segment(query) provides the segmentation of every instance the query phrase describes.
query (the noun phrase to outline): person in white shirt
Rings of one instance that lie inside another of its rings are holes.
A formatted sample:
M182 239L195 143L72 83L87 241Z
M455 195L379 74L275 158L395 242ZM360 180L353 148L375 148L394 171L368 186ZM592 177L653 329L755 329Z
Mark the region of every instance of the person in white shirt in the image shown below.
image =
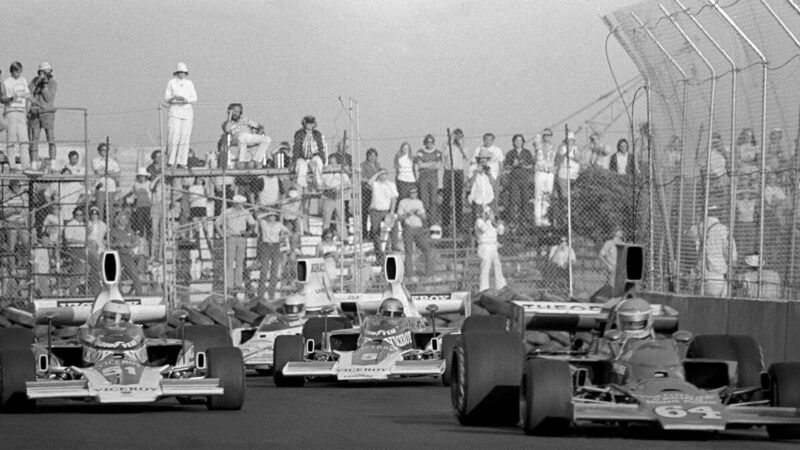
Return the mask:
M487 149L483 149L480 154L476 156L476 162L470 168L471 173L470 176L471 187L468 199L472 207L473 217L477 218L483 215L483 206L491 206L496 197L494 186L491 175L491 167L489 163L492 157L491 152Z
M101 218L107 219L106 210L106 197L110 206L115 205L117 188L118 182L121 174L121 170L115 158L107 155L109 150L106 143L100 143L97 148L98 156L92 159L92 169L95 175L100 177L96 185L96 202L100 212ZM106 171L106 157L107 159L107 174Z
M2 81L7 95L12 100L6 104L4 114L7 124L7 142L13 145L7 149L9 163L13 169L17 167L16 158L20 158L22 170L31 169L31 163L29 150L22 151L22 143L28 142L27 118L26 118L28 102L32 97L27 80L21 76L23 68L21 63L13 62L9 69L11 76Z
M578 160L578 148L575 142L576 138L574 132L567 132L567 139L559 148L559 154L562 159L558 169L558 183L560 190L560 194L561 198L566 199L568 192L568 181L573 182L578 178L580 171L580 164Z
M611 239L610 239L604 243L599 253L599 257L606 267L608 276L607 283L613 288L615 282L617 255L617 245L623 243L623 233L621 229L616 229Z
M610 161L611 151L608 145L602 143L599 132L593 132L590 136L590 143L587 152L589 155L589 165L608 170Z
M281 247L290 233L287 227L282 223L278 221L279 217L279 213L271 209L263 215L259 215L259 235L257 253L260 264L260 276L257 295L259 299L264 298L265 291L268 295L268 299L273 300L275 296L276 287L278 283L283 262L283 254L281 251Z
M475 227L478 243L477 253L481 261L480 266L480 270L479 291L482 292L490 288L490 276L492 271L494 272L495 282L495 289L500 290L506 286L506 281L503 275L498 251L499 247L497 237L504 233L504 226L502 221L495 221L495 217L490 206L484 206L482 215L476 219Z
M541 142L540 144L536 138L534 141L534 157L535 161L534 166L534 181L535 185L534 198L534 213L536 226L550 226L548 215L554 185L555 175L555 167L556 147L551 141L553 133L548 127L542 131Z
M388 173L385 169L381 169L369 179L369 184L372 192L371 201L369 209L370 229L370 238L373 242L376 250L378 261L383 261L383 253L381 250L381 223L386 220L388 226L392 228L392 237L387 244L387 251L394 241L394 220L393 213L399 195L396 185L387 178Z
M445 211L453 210L455 213L455 224L456 232L463 231L464 227L463 212L463 206L462 206L465 178L465 174L469 168L469 163L470 159L467 155L468 151L464 143L464 139L463 130L456 128L452 134L452 141L449 148L445 148L443 152L445 158L443 182L443 203L445 207ZM442 218L443 231L447 234L452 233L452 213L445 213Z
M172 77L168 82L165 92L164 101L169 107L168 136L168 165L183 168L187 166L189 148L193 123L193 109L192 104L197 101L197 94L193 82L188 79L188 69L185 63L179 62Z
M744 293L747 297L751 298L774 299L781 299L781 279L779 274L774 270L764 267L762 270L760 288L759 293L759 267L761 263L759 254L756 252L745 257L745 264L750 267L739 277L744 289Z
M423 203L418 197L418 192L416 186L412 186L409 191L409 197L401 200L398 205L397 212L397 220L401 222L403 227L403 237L405 253L405 271L407 275L412 275L416 270L413 260L413 248L415 244L422 253L425 260L425 274L429 275L433 274L434 264L429 234L423 227L426 216ZM408 281L413 281L416 279L412 276Z
M322 176L322 192L321 196L322 208L323 229L327 229L331 227L334 211L337 217L336 226L336 236L342 236L342 226L345 219L343 214L342 199L345 190L349 189L351 184L349 176L345 173L324 173Z
M394 158L394 165L396 173L396 185L398 189L399 200L409 197L411 188L416 186L416 177L414 169L414 161L410 144L407 142L403 142L400 147Z
M68 282L70 291L77 293L81 287L85 287L85 278L86 245L87 231L85 221L85 214L82 205L75 207L72 213L72 219L65 223L64 230L65 260L66 271L71 275Z

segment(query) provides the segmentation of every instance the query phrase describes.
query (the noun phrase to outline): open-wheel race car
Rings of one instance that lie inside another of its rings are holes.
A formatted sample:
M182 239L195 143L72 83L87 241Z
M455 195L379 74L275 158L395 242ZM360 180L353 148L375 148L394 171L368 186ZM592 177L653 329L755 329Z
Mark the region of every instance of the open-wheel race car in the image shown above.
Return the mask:
M367 380L382 380L426 376L438 377L446 374L447 368L443 347L452 348L455 338L460 332L459 328L436 327L436 313L460 313L468 316L470 311L469 292L457 292L434 294L409 294L403 285L403 270L402 257L398 255L386 255L384 272L391 288L382 294L343 294L334 298L339 316L310 317L305 323L301 334L276 336L274 343L274 381L277 386L302 386L307 378L333 378L344 381Z
M723 430L730 427L765 425L771 438L800 439L800 363L774 363L765 371L759 346L751 337L738 335L696 335L678 329L678 313L670 307L650 304L641 298L630 297L612 300L606 303L514 302L479 331L463 333L454 349L453 378L451 397L457 419L464 425L514 425L521 421L526 434L564 435L573 424L600 423L613 425L648 424L667 430ZM570 332L572 345L561 351L525 351L521 334L527 330L556 330Z
M227 330L221 327L182 326L176 339L150 339L145 337L141 323L164 321L168 311L159 297L123 299L117 287L120 266L117 252L105 252L102 259L104 288L95 299L50 299L34 300L36 322L49 325L47 343L36 343L30 330L9 328L0 330L0 407L7 410L32 408L38 400L67 399L102 404L147 403L174 396L182 403L205 403L209 409L240 409L244 401L244 373L241 352L232 346ZM52 340L53 325L79 326L77 339Z

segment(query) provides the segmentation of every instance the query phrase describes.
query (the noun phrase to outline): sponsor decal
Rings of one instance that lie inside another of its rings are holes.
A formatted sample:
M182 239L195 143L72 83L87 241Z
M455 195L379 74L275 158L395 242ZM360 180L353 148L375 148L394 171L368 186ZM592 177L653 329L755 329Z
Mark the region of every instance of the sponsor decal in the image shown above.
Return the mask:
M388 343L398 348L402 348L411 345L412 340L410 330L405 332L397 335L384 338L383 341Z
M361 356L361 360L369 361L373 361L377 360L378 356L378 353L366 353L362 355Z
M722 419L722 415L721 411L714 410L711 406L698 406L687 409L681 405L662 405L655 408L654 409L655 414L661 417L668 418L684 418L691 414L697 416L701 419L708 420L718 420Z
M138 392L147 393L153 392L157 392L159 388L157 387L140 386L120 385L114 385L110 386L102 386L93 389L97 392L110 393L130 394Z
M388 336L397 333L397 329L396 328L393 328L389 329L385 329L369 330L368 333L369 335L384 336Z
M67 299L63 300L57 300L56 305L58 307L90 307L94 305L94 300L82 299ZM142 300L138 299L125 299L125 303L129 305L140 305Z
M594 314L602 312L602 304L558 302L512 302L519 306L523 307L526 312L555 313L584 314Z
M441 294L411 294L411 301L444 301L453 299L451 293L443 293Z
M385 368L378 367L372 366L351 366L345 367L340 369L340 372L349 373L371 373L384 372Z
M308 272L311 273L318 273L325 272L326 268L324 263L314 263L309 265Z
M637 395L641 400L649 404L674 404L679 403L709 405L714 405L719 403L719 398L714 395L696 395L680 392L667 392L663 393L650 395Z

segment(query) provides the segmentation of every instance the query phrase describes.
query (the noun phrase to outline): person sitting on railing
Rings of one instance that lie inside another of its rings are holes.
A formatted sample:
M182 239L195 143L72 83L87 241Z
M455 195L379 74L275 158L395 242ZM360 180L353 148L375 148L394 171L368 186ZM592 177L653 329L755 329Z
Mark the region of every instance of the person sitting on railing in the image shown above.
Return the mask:
M316 129L317 124L316 120L313 116L309 115L303 118L301 122L302 128L294 133L293 157L295 165L301 160L310 161L314 154L321 153L327 156L327 149L325 139L321 132Z
M243 108L240 103L231 103L228 108L229 118L221 126L226 133L230 133L233 139L232 145L234 144L239 147L238 159L240 168L250 167L261 168L268 156L267 150L272 140L264 134L265 126L242 115ZM256 151L250 151L248 146L257 146Z

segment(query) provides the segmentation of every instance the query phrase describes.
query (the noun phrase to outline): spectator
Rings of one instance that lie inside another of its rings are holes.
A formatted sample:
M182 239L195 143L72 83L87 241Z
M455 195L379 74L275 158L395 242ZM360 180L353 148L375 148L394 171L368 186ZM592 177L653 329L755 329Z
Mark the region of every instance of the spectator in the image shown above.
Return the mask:
M766 151L767 157L766 165L769 170L778 174L779 184L786 189L792 186L792 171L787 169L793 168L795 163L791 149L787 150L787 147L783 145L783 140L784 134L782 128L773 128L770 132Z
M222 125L223 130L232 136L232 145L237 145L239 149L238 159L240 168L251 167L259 168L263 166L268 156L267 150L272 140L264 134L264 126L242 115L243 109L241 103L231 103L228 108L228 119ZM250 151L249 146L258 146L255 151Z
M246 237L248 226L254 229L258 224L249 211L243 208L247 198L236 194L233 198L233 204L224 214L217 218L215 225L220 237L227 236L227 243L225 249L227 260L225 271L226 282L229 289L238 290L245 290L243 277L246 246Z
M22 169L31 169L30 156L27 149L23 152L21 144L27 140L27 133L26 112L28 105L28 100L32 98L26 79L21 76L23 68L21 63L13 61L9 70L12 75L3 81L6 93L12 100L6 104L4 117L7 123L7 142L14 146L7 149L7 154L11 168L18 168L16 160L19 156Z
M491 176L491 169L490 162L492 158L492 154L489 149L484 148L476 157L476 163L470 166L471 174L470 179L471 187L468 199L472 207L472 214L476 219L482 215L485 206L491 206L495 198L495 193Z
M589 166L597 167L608 170L610 166L610 159L611 151L608 145L602 143L601 140L600 133L596 132L592 132L589 138L591 140L587 150L590 156L589 162Z
M565 142L559 147L559 154L561 158L561 162L558 169L558 181L561 199L566 199L568 192L567 181L573 182L578 178L580 171L580 164L577 159L578 157L578 149L575 143L575 133L570 131L567 135Z
M78 206L73 209L72 215L72 219L65 223L63 234L64 234L65 260L66 272L71 275L68 279L68 290L74 294L82 293L80 287L85 286L84 279L86 271L86 243L87 233L85 221L85 215L82 206Z
M295 163L302 159L308 161L317 153L321 153L327 156L327 149L324 137L316 128L317 125L316 120L313 116L309 115L303 118L301 122L301 129L296 132L294 136L293 157Z
M139 239L130 226L130 217L126 211L119 211L114 218L114 225L110 233L111 242L110 243L111 247L118 252L122 267L121 278L126 278L132 283L134 295L141 295L142 289L137 259L136 250L139 245Z
M397 185L400 200L410 197L410 192L411 188L416 186L417 180L414 169L414 161L410 144L407 142L403 142L394 159L394 165L396 173L396 187Z
M740 180L758 172L758 163L760 150L758 146L757 140L752 128L743 128L738 136L736 144L737 164L735 171L739 176Z
M633 159L629 153L629 145L627 139L621 138L617 144L617 151L610 157L609 168L612 172L623 175L628 174L628 175L633 173Z
M4 106L9 104L14 98L8 96L5 86L4 82L0 78L0 105ZM5 114L0 114L0 132L6 131L8 127L8 123L5 118ZM0 154L0 156L5 157L5 154ZM3 73L0 69L0 75ZM10 163L7 160L6 163Z
M193 109L192 104L197 101L197 94L193 82L188 79L188 69L185 63L179 62L172 77L168 82L165 92L164 101L169 107L168 136L168 166L173 167L184 168L188 166L188 155L193 124Z
M787 226L792 213L791 201L785 190L780 184L778 174L771 171L766 174L765 200L767 208L767 212L771 213L777 220L781 228Z
M524 147L525 140L522 134L516 134L512 139L513 148L506 154L504 164L505 171L508 176L508 205L509 209L508 216L514 228L523 227L528 221L526 214L528 202L531 196L529 194L530 177L534 164L533 158L529 150Z
M365 161L361 162L361 185L362 237L368 239L370 235L367 228L367 222L369 215L370 206L372 202L372 189L370 181L376 173L382 170L378 161L378 156L377 151L373 148L367 149Z
M726 279L729 261L737 261L737 255L735 241L730 244L732 251L729 255L730 233L727 226L722 223L716 216L719 207L711 205L708 212L708 219L704 227L702 222L697 226L693 226L690 230L690 235L695 238L698 251L698 257L703 254L703 249L705 245L705 266L703 291L705 296L716 297L728 297L728 283ZM700 231L703 227L705 231L701 236ZM702 262L698 260L698 270Z
M758 175L754 174L744 178L736 193L735 205L736 209L736 224L734 230L735 241L745 248L753 248L757 246L758 236L757 207L759 202L760 192L756 188L756 184L755 179Z
M456 128L452 134L451 149L445 152L445 169L443 179L443 203L447 212L443 215L442 220L443 227L446 234L452 233L451 214L449 212L451 208L455 212L456 232L464 231L463 222L463 205L465 174L469 167L469 159L464 143L464 139L463 130Z
M370 230L370 239L373 241L378 261L383 261L383 253L381 250L381 224L386 220L386 226L390 229L394 229L394 217L392 217L399 194L394 183L388 180L386 170L381 169L368 180L372 194L370 205L368 209L371 227ZM391 237L388 241L386 250L388 251L395 241L393 232Z
M441 230L437 200L439 173L441 171L443 162L443 155L438 149L434 148L435 140L433 136L429 134L423 140L424 148L417 151L414 161L417 177L417 184L419 193L425 209L429 216L429 223L431 230L441 234Z
M710 165L704 161L700 165L702 175L710 177L710 190L709 195L713 198L721 200L729 188L729 184L727 171L729 166L728 161L730 150L722 144L721 135L717 132L713 132L710 153ZM706 180L704 179L704 187Z
M97 183L95 187L97 192L96 203L100 210L101 218L107 218L106 211L106 199L107 197L109 206L115 206L117 187L121 173L121 170L115 158L108 155L109 149L107 143L100 143L97 148L98 156L92 160L92 168L96 176L102 177Z
M434 267L432 251L428 233L424 228L424 222L426 218L426 214L423 203L418 197L418 192L416 187L412 187L409 192L410 197L400 200L397 211L398 219L402 224L403 228L403 235L405 254L405 273L413 276L408 279L413 282L417 279L413 275L415 267L413 260L413 248L415 243L422 253L425 260L425 274L430 275L434 274Z
M60 200L59 205L59 215L63 224L72 218L72 209L79 203L81 198L86 192L86 188L84 183L80 181L69 181L67 182L58 183L60 191L58 194ZM61 171L61 175L74 175L81 176L85 175L85 167L79 164L79 154L75 151L70 151L68 156L69 162Z
M303 234L302 207L298 189L296 186L289 186L287 192L282 208L284 223L289 225L291 232L291 237L290 242L292 253L293 256L300 248L300 238Z
M95 206L91 206L89 210L89 220L86 227L87 233L87 258L91 273L96 274L100 274L100 261L102 253L107 249L107 236L108 230L106 224L101 220L100 209ZM100 285L100 280L98 276L90 276L88 280L89 286L89 292L98 292Z
M614 232L613 237L604 243L599 253L599 257L606 267L608 276L607 280L607 284L613 288L616 276L617 250L617 245L623 244L623 231L618 228Z
M32 274L31 274L37 296L48 296L52 295L51 288L51 261L54 261L52 255L55 244L49 240L48 234L43 234L38 240L31 250Z
M542 133L542 143L536 149L534 180L535 180L534 205L535 226L550 226L550 222L548 218L548 212L554 184L555 177L554 173L555 165L556 149L554 145L551 141L552 136L552 132L549 128L545 128Z
M18 180L13 179L8 182L8 190L3 197L3 207L2 212L4 216L6 224L6 235L8 247L7 250L10 254L20 256L17 252L17 245L20 244L27 248L29 241L29 228L28 224L30 219L28 214L29 198L27 191L23 191Z
M151 154L151 162L146 168L149 178L151 182L155 180L160 177L162 168L161 151L159 150L154 150Z
M268 295L267 300L274 300L275 296L276 286L279 281L283 259L283 254L281 250L281 245L289 235L289 231L284 224L278 221L279 217L278 213L274 211L269 211L259 217L259 238L257 251L258 259L260 263L260 277L257 295L259 299L264 298L265 291Z
M487 150L491 156L487 163L490 169L489 173L492 184L494 199L493 205L495 205L500 194L500 190L498 181L500 176L500 170L504 160L504 152L498 147L494 145L495 137L493 133L485 133L483 136L483 146L478 148L474 153L471 161L471 165L475 165L477 162L478 156L483 150ZM474 170L471 167L471 169L474 174Z
M349 176L345 173L323 173L322 178L321 192L322 211L323 229L327 229L331 227L334 211L336 214L336 236L342 236L344 217L342 204L343 200L344 192L350 188L351 182Z
M566 269L570 263L574 264L576 261L576 255L574 249L571 248L566 237L562 237L560 243L551 247L549 252L548 259L550 262L562 269Z
M192 230L201 230L203 226L203 222L206 218L208 214L208 206L207 188L204 180L200 177L196 177L193 184L189 186L190 208L190 218L194 225Z
M743 286L745 295L750 298L777 299L781 299L781 279L779 274L774 270L763 268L761 277L760 296L759 293L759 267L761 263L759 254L756 252L745 257L745 264L750 268L740 275L740 280Z
M294 166L293 161L292 155L291 148L288 141L282 141L279 146L273 153L272 158L273 159L275 168L290 168Z
M344 171L349 173L352 168L352 157L347 151L348 146L343 139L336 144L337 151L328 157L328 164L333 164L340 165Z
M31 82L28 88L33 97L28 114L28 134L30 142L30 157L33 162L39 161L38 148L41 130L44 129L48 143L49 159L54 162L57 157L54 128L55 109L54 102L57 90L57 83L52 74L53 70L51 64L47 62L42 62L39 67L37 76Z
M131 222L133 230L149 240L152 239L152 225L151 218L152 196L152 185L158 181L152 182L148 180L148 173L146 168L139 167L131 192L125 196L133 198L133 210Z
M498 250L499 249L497 237L504 233L504 226L502 221L496 221L490 206L484 206L483 213L476 221L475 225L478 244L477 252L480 259L480 270L479 291L482 292L489 289L490 285L490 272L494 270L495 284L495 289L500 290L506 286L506 281L502 272L502 265L500 261Z

